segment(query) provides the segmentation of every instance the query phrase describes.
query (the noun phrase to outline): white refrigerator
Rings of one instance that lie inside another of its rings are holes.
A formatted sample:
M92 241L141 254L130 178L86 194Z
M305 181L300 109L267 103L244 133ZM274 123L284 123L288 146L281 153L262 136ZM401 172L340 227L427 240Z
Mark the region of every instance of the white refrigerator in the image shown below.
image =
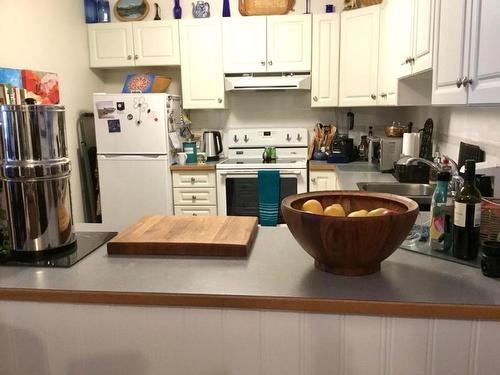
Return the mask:
M108 227L119 231L134 223L143 216L156 214L171 215L173 211L172 204L172 191L170 169L171 162L169 132L175 132L176 127L182 120L181 97L164 94L94 94L94 111L102 222Z

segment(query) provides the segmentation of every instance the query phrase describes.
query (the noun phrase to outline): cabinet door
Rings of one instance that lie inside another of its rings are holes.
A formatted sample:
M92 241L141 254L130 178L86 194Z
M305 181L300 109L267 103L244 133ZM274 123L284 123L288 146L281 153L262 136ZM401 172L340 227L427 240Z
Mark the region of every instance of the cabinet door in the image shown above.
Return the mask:
M498 0L475 0L473 3L471 41L471 55L469 71L469 78L472 79L472 84L468 85L469 91L468 103L500 103L500 56L498 52L498 45L500 38L500 9Z
M334 190L337 188L337 177L335 171L310 171L309 192L319 191Z
M128 23L103 23L99 24L92 24L88 25L89 52L90 58L90 67L119 67L134 66L134 60L133 58L134 52L132 28L132 24Z
M311 20L311 15L303 15L287 16L271 16L267 17L267 46L268 72L298 72L311 70L311 35L312 31Z
M259 17L233 17L223 18L223 40L224 62L224 73L241 73L266 72L267 61L266 46L266 16Z
M414 74L429 70L432 68L432 44L433 28L434 0L414 0L414 30L412 54L412 73Z
M388 46L389 49L393 50L394 66L397 72L397 77L400 78L408 76L412 74L412 66L410 59L413 53L413 47L415 11L415 0L396 0L395 4L391 4L392 11L390 17L384 17L386 21L381 21L381 29L386 26L386 30L396 33L393 35L389 35L390 40Z
M340 28L340 15L335 14L313 15L312 73L311 100L311 107L330 107L338 105L338 88L339 66L339 50Z
M188 19L180 21L181 65L181 71L183 102L184 109L220 108L224 108L224 76L223 72L221 20L217 18L209 18L205 19Z
M468 70L470 35L470 11L473 0L436 0L434 35L433 72L433 85L432 104L467 104L467 89L462 85L457 85L457 81L467 75Z
M369 106L376 105L377 93L377 89L379 37L379 27L380 5L376 5L341 13L341 48L340 53L339 106Z
M178 20L172 21L149 21L133 22L133 28L136 66L175 65L180 65L179 45Z

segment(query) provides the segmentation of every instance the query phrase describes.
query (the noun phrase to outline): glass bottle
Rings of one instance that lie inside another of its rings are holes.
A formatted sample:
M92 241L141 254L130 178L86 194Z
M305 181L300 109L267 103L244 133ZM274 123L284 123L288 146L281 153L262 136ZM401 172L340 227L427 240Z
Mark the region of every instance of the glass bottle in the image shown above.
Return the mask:
M369 146L368 142L367 137L368 136L365 135L361 136L361 141L358 148L359 158L360 161L368 161L368 150Z
M452 244L453 216L453 200L451 192L448 188L451 180L451 173L448 171L442 171L437 174L437 185L432 198L431 209L430 234L429 238L431 249L438 251L446 251L450 250Z
M453 233L453 256L460 259L469 260L476 258L478 253L480 242L481 201L481 195L475 184L475 170L476 168L474 160L466 160L465 165L464 186L455 194Z
M222 16L225 17L230 17L230 4L229 0L223 0L223 11Z
M175 4L173 10L174 19L181 19L182 15L182 9L180 5L180 0L175 0Z
M97 1L95 0L84 0L85 14L85 19L86 23L94 23L98 22L97 13Z

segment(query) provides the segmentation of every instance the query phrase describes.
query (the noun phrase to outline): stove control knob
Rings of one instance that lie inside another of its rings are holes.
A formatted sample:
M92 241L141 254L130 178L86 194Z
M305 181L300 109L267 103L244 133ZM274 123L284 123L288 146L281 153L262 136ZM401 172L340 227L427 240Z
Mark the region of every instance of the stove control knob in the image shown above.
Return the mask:
M237 135L234 135L233 139L235 143L237 143L239 139L238 139Z
M247 142L249 141L249 139L248 135L245 135L244 137L244 141Z
M287 134L286 139L289 143L292 139L293 138L289 135L291 134Z
M299 143L302 139L302 137L299 132L297 135L297 138L296 138Z

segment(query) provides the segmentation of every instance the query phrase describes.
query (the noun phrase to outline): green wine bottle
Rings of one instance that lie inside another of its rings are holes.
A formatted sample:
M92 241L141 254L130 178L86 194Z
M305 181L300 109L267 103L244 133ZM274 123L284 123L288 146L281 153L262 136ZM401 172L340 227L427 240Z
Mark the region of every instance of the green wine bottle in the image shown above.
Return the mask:
M478 253L480 242L481 201L481 195L475 184L475 172L476 166L474 160L466 160L465 165L464 185L457 193L455 197L454 210L453 239L453 256L460 259L468 260L476 258Z

